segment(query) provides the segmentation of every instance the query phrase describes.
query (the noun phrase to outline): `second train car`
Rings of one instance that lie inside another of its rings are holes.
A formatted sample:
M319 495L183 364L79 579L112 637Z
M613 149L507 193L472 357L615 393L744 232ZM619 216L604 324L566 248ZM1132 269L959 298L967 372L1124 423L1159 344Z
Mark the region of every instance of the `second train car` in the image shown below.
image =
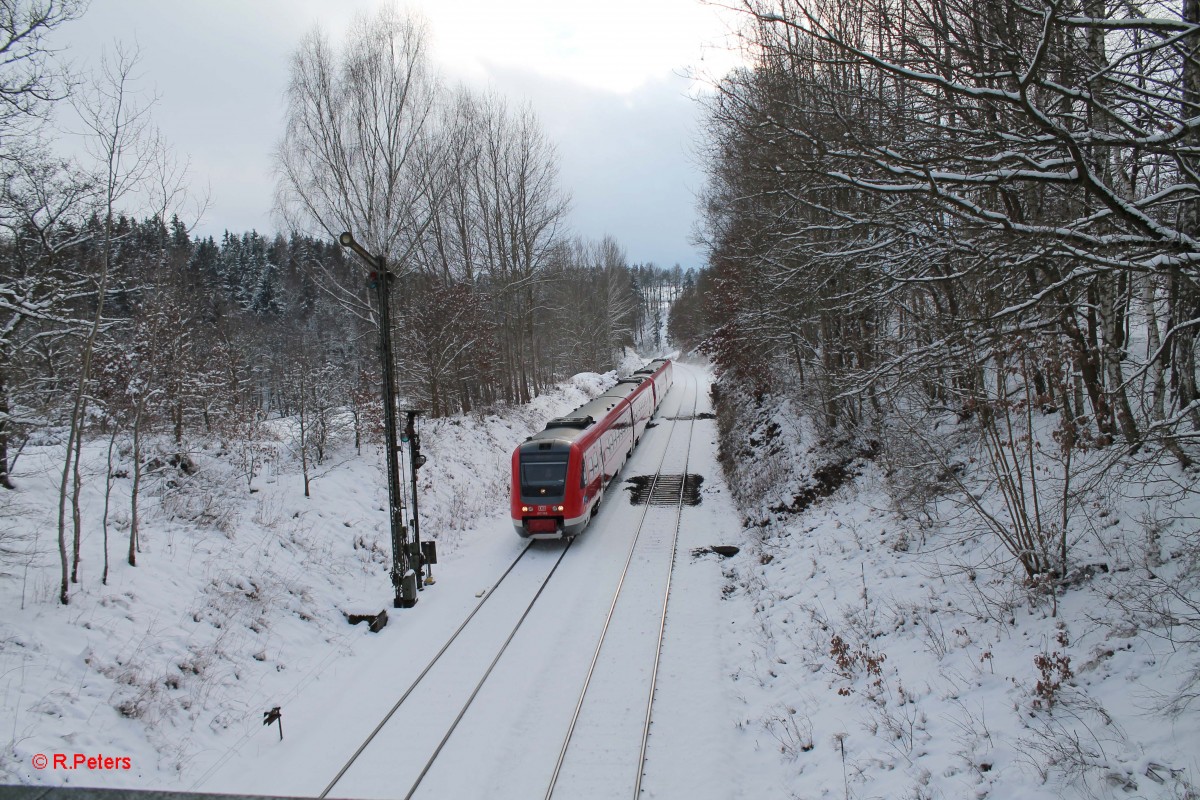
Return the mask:
M545 429L517 447L512 456L511 515L516 532L524 538L572 538L584 529L599 505L606 487L630 455L672 383L672 361L658 358L630 376L619 378L615 386L566 416L550 420Z

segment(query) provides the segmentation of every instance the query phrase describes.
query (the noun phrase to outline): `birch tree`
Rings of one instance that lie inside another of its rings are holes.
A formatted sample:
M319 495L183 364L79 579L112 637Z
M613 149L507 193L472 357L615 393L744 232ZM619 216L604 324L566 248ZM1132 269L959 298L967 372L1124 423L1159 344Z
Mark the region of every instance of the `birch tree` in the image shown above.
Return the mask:
M99 333L105 322L105 306L113 270L113 253L118 204L130 199L136 192L147 192L148 204L157 206L161 218L168 204L178 199L178 184L183 178L165 152L165 145L150 119L151 104L136 93L134 86L137 53L118 46L113 55L102 58L100 71L86 91L72 101L83 129L84 146L95 167L94 207L101 221L98 266L90 279L93 301L90 320L82 330L77 378L69 400L66 450L59 489L58 538L61 567L60 603L69 603L69 582L77 582L81 531L79 500L81 488L80 462L82 450L83 421L88 403L93 358ZM67 515L69 500L73 534L70 558L67 545Z

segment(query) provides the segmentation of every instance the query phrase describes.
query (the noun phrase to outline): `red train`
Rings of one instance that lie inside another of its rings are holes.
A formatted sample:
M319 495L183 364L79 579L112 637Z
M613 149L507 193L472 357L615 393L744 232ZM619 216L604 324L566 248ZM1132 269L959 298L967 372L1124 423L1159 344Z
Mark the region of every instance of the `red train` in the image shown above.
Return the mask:
M628 377L620 378L615 386L564 417L551 420L543 431L529 438L514 451L512 459L511 514L515 530L523 537L543 538L574 537L584 529L600 502L605 488L630 455L672 383L672 362L659 358Z

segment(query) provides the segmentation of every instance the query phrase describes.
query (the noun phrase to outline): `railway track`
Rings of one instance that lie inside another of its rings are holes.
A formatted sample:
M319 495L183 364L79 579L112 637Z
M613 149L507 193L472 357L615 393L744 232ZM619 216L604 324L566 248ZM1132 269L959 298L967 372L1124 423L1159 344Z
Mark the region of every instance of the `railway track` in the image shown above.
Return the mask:
M420 753L409 744L413 732L426 732L443 727L452 732L457 723L452 708L469 706L480 685L484 682L568 552L571 542L556 549L532 541L516 558L395 703L320 794L320 798L332 796L373 796L372 787L388 787L381 796L394 797L395 776L410 773L422 778L429 765L422 763ZM482 666L474 656L481 651L497 653L491 665Z
M556 796L575 798L640 797L666 616L684 501L685 480L673 478L687 474L694 420L675 424L647 494L651 501L646 503L608 613L544 798ZM644 703L640 709L625 702L634 686L642 689ZM674 494L673 508L652 501L657 496ZM690 374L693 418L698 397L694 376ZM684 431L682 448L676 439ZM661 606L654 602L661 595Z
M525 548L404 692L319 796L381 797L464 796L463 781L488 779L463 768L477 764L482 748L495 748L499 742L521 756L519 763L486 787L489 796L602 797L638 796L645 767L658 669L680 524L685 503L687 467L698 393L694 374L678 374L673 413L654 439L663 441L649 454L637 450L623 472L629 473L634 462L658 459L648 487L653 502L631 507L614 480L592 529L574 541L532 543ZM609 576L616 584L602 621L594 599L573 599L572 590L591 572ZM562 642L556 653L573 655L548 659L544 642ZM617 576L613 552L625 557ZM616 532L625 537L626 548L616 548ZM506 720L507 730L497 730L496 720ZM580 661L590 651L591 664Z

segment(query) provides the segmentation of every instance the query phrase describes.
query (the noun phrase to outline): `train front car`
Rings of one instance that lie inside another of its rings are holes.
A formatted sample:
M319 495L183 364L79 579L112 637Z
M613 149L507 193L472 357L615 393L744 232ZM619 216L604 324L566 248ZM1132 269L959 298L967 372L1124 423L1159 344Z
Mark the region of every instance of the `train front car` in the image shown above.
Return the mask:
M545 431L522 444L514 451L512 459L512 519L517 532L524 537L541 538L556 538L565 534L569 530L581 529L587 518L577 519L582 505L579 486L580 459L571 440L556 438L542 438Z

